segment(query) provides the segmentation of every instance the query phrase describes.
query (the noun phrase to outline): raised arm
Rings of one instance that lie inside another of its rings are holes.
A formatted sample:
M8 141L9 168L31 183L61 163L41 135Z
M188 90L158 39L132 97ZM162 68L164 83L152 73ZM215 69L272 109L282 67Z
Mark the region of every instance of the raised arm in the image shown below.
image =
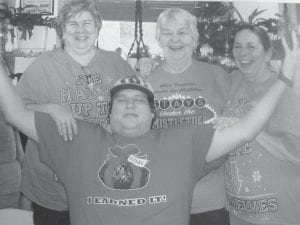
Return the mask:
M57 104L52 103L49 103L45 104L28 104L26 105L27 109L29 109L50 114L53 120L55 121L59 134L64 137L65 140L72 140L74 131L74 134L77 134L77 123L71 111L72 110L68 110L61 106Z
M265 95L249 113L238 122L227 128L220 130L216 130L208 153L206 159L207 161L211 161L227 153L232 150L238 146L243 144L254 139L264 126L273 112L282 94L287 87L287 84L282 81L278 79ZM291 51L287 45L285 40L283 40L283 44L285 51L286 55L283 64L282 68L283 74L287 79L292 80L294 76L297 71L298 63L297 59L299 59L300 53L298 49L298 43L297 38L295 32L292 33L294 47ZM297 76L300 76L299 71L298 72Z
M0 65L0 106L4 116L5 120L14 126L30 138L38 142L38 137L35 126L34 119L34 112L25 108L24 104L21 98L15 89L12 85L10 80L2 65Z
M295 94L299 99L300 102L300 76L296 76L294 79L294 84L293 91ZM300 73L300 55L297 60L299 63L297 66L298 66L297 68Z

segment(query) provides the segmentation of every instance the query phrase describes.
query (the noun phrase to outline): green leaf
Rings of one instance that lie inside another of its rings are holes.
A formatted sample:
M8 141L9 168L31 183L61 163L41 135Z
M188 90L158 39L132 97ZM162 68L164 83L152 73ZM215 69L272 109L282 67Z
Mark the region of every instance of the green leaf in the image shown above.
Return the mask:
M251 24L253 24L254 21L253 21L255 18L256 17L262 13L266 11L267 11L267 9L261 10L259 12L257 7L249 16L248 18L248 22Z

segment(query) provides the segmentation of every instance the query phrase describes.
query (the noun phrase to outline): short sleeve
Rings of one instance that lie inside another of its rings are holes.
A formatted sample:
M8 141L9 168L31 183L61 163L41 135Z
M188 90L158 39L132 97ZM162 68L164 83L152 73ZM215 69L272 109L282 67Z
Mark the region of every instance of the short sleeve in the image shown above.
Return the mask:
M46 75L44 70L43 65L45 61L44 56L40 56L32 62L22 75L19 82L17 84L17 89L20 94L22 97L25 104L31 104L46 103L45 100L46 102L45 90L47 90L47 86Z
M123 75L119 78L124 77L125 77L133 75L138 75L136 71L130 66L128 62L123 59L122 57L117 54L113 52L112 54L114 54L115 61L115 65L119 70L120 75Z
M222 68L218 66L214 66L214 78L217 88L220 93L221 96L224 96L225 101L227 101L229 97L230 90L231 88L232 82L228 73Z
M193 155L193 167L193 171L195 175L196 180L198 180L209 172L215 168L213 166L210 170L208 164L205 159L209 149L215 130L213 129L212 125L201 125L203 126L196 127L193 131L192 141Z
M2 113L0 110L0 164L2 164L10 162L16 159L16 144L15 142L13 128L7 123L2 115Z

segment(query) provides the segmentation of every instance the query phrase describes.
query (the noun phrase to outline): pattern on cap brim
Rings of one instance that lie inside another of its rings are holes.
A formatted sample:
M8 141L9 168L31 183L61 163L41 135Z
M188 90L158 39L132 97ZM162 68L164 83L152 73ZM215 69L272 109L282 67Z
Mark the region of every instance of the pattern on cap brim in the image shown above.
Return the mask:
M114 86L117 86L123 84L129 84L141 86L145 88L151 90L149 91L154 92L152 87L149 82L144 79L141 77L133 76L129 76L131 77L126 77L119 80L118 80Z
M148 81L141 77L134 76L130 76L128 77L122 78L118 80L112 88L110 92L111 96L115 94L118 91L124 89L134 89L142 91L146 93L151 99L154 98L154 93L153 89L151 85Z

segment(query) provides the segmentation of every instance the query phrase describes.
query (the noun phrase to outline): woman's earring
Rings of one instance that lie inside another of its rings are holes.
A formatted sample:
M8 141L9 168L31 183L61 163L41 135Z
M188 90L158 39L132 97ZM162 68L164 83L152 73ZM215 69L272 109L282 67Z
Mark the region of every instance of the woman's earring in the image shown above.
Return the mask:
M61 39L61 47L63 50L65 46L65 42L64 39Z

